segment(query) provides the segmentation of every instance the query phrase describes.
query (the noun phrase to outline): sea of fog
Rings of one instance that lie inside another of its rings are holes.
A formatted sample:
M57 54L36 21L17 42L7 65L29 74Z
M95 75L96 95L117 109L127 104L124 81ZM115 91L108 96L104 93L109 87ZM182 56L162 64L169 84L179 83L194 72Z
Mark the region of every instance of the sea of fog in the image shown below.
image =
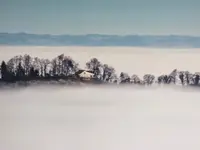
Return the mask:
M80 87L58 86L32 86L24 88L8 88L0 90L0 150L170 150L200 150L200 93L198 89L175 87L160 87L138 88L130 86L84 86ZM61 53L72 56L76 60L83 66L86 61L92 57L97 57L103 62L113 65L117 69L132 73L141 74L149 72L156 73L167 73L176 68L184 69L198 72L200 59L200 51L197 49L186 50L182 49L153 49L131 48L115 47L117 48L72 47L0 47L0 59L6 60L15 55L28 53L34 56L52 58Z
M140 89L129 87L78 87L74 88L70 87L58 86L46 87L43 86L39 87L33 87L5 90L0 91L0 149L5 150L84 150L173 150L200 150L200 95L199 91L185 90L170 88L154 88Z

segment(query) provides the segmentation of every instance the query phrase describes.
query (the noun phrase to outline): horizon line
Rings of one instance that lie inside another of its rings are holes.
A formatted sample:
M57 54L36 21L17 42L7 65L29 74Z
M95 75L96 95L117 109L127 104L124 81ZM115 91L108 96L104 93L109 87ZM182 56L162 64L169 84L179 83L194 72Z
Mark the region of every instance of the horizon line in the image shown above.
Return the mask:
M20 34L35 35L42 35L57 36L62 36L66 35L73 36L81 36L96 35L111 36L122 36L120 37L127 36L164 36L162 37L167 36L173 36L188 37L200 37L200 35L196 36L198 35L189 35L173 34L139 34L135 33L131 34L123 34L125 35L119 34L109 34L101 33L103 34L99 33L95 33L79 34L71 34L67 33L61 34L54 34L42 33L38 33L22 32L0 32L0 34Z

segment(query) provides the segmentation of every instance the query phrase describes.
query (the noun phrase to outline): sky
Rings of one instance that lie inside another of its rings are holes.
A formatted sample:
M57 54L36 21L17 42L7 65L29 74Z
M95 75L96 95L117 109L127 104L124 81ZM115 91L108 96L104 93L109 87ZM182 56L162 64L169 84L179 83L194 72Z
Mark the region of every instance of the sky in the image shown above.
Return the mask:
M39 34L112 34L125 35L129 34L150 35L168 35L172 34L200 36L200 1L198 0L0 0L0 32L23 32Z

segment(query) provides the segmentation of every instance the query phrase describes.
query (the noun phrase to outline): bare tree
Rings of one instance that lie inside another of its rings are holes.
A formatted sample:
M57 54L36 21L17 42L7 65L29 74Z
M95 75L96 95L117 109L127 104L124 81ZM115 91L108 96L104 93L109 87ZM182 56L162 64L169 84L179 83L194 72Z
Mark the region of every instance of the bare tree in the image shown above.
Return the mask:
M58 62L56 58L55 58L53 59L52 59L51 63L52 71L50 72L52 72L51 76L57 76L58 74L58 69L59 67Z
M97 78L101 78L101 73L102 65L100 61L96 58L92 58L89 62L86 63L87 70L88 69L94 72L94 76Z
M63 63L62 61L63 67L63 71L64 75L68 76L69 75L74 74L78 69L78 63L75 62L72 58L68 56L64 56Z
M23 64L23 58L20 54L19 56L15 56L8 61L7 64L8 71L11 72L11 73L16 75L17 71L17 68L19 64Z
M48 70L49 72L48 68L50 64L50 61L47 59L39 59L39 65L40 71L40 75L44 77L49 73Z
M11 58L7 63L7 70L10 72L16 73L16 64L14 58Z
M25 54L23 58L24 64L25 75L28 76L30 74L30 70L32 66L32 59L30 55Z
M58 70L58 74L60 75L64 73L64 63L63 65L64 58L64 54L62 54L58 56L57 57L59 69Z
M37 57L36 56L33 60L33 66L34 70L37 70L39 77L41 74L40 61L41 60Z
M47 76L45 75L49 74L50 68L50 63L51 63L49 59L43 59L43 63L44 67L43 66L44 70L44 75Z

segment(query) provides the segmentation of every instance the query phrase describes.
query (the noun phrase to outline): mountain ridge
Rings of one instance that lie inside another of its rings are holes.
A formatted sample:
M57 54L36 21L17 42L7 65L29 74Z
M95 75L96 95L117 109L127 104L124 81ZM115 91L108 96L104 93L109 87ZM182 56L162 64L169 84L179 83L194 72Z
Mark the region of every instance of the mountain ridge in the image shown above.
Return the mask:
M138 34L130 35L119 35L97 34L92 34L78 35L64 34L60 35L44 34L35 34L22 32L18 33L8 33L4 32L6 33L0 33L0 45L26 46L81 46L132 46L153 47L181 47L200 48L200 37L196 36L184 35L136 35Z

